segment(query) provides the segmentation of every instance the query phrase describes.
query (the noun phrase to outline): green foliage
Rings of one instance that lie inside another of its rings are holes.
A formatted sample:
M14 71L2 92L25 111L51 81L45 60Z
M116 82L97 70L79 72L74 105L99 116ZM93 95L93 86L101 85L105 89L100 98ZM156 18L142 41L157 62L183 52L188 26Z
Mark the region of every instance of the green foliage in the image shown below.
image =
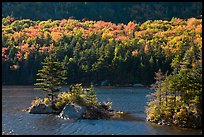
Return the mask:
M40 77L37 81L35 85L36 86L38 86L37 90L42 90L46 92L47 92L48 97L51 98L52 104L54 103L54 99L55 97L54 92L59 92L61 88L65 83L66 85L65 80L66 80L65 73L66 72L62 65L62 63L58 61L58 60L55 54L51 54L50 56L46 57L44 61L42 62L43 66L43 68L37 72L39 73L36 75Z
M164 120L178 126L185 127L202 128L201 116L202 118L202 69L201 62L199 56L195 57L192 53L192 49L188 49L182 57L176 56L171 64L174 70L169 76L162 78L161 72L156 73L156 82L154 85L155 93L148 96L152 100L148 103L148 107L146 110L147 114L147 118L149 121L156 122Z
M82 84L76 84L72 86L71 85L70 90L67 91L69 92L63 92L58 94L57 97L56 101L55 102L55 107L58 109L62 109L66 104L73 103L77 103L81 105L89 106L91 105L98 106L100 104L97 100L96 94L94 90L93 85L92 84L90 88L84 88L83 89Z
M66 82L72 84L78 83L89 84L92 82L97 85L103 81L107 80L114 84L124 84L135 83L150 84L154 82L154 72L161 68L162 71L171 73L172 69L177 73L181 66L189 68L194 66L202 49L202 19L190 18L186 20L175 18L170 21L164 20L151 20L139 24L132 22L125 24L115 24L110 22L100 21L87 21L85 22L73 19L52 20L40 21L35 21L27 19L18 20L8 17L2 19L2 62L4 62L2 66L4 76L2 80L5 84L31 84L35 83L35 76L37 72L42 66L40 63L46 56L54 52L57 54L57 58L61 61L64 60L63 63L69 75ZM10 67L17 64L19 64L19 68L15 74L10 72ZM20 80L16 77L16 73L21 78L23 79Z
M90 88L84 88L83 89L82 84L77 84L73 86L71 86L71 89L67 92L70 93L72 96L72 101L76 102L80 104L91 105L98 105L96 94L94 90L93 86L92 84Z
M85 95L84 89L82 88L82 84L76 84L73 86L71 86L71 90L70 88L69 93L71 93L73 97L74 102L76 102L80 104L84 103L83 102L83 98Z
M89 90L87 98L88 102L89 105L93 105L97 106L98 104L96 94L94 90L94 88L92 84L91 87Z

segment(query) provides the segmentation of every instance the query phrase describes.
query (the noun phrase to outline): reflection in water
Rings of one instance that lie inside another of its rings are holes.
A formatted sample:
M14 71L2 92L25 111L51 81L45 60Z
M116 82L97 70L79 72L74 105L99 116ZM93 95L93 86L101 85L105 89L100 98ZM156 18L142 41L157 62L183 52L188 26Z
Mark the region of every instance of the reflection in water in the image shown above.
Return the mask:
M63 135L69 134L76 135L113 135L144 135L177 134L192 134L201 134L201 130L194 130L178 128L176 127L162 126L149 123L145 120L146 116L144 112L144 107L147 101L145 96L152 91L144 88L140 89L128 88L96 88L97 97L99 101L104 101L111 100L113 103L113 108L118 110L130 112L123 120L65 120L60 118L55 115L32 114L22 111L30 106L31 101L36 97L43 97L45 93L38 91L34 91L32 86L3 86L2 91L2 131L11 131L15 134L32 135L52 135L50 134Z

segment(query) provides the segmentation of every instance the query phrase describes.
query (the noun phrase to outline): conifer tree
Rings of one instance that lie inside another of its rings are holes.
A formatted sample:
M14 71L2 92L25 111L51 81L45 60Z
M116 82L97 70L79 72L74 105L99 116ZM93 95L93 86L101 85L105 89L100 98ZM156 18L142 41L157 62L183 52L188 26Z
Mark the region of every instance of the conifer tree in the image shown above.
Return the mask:
M97 105L97 100L96 93L95 93L93 85L91 83L91 87L89 93L89 98L88 96L90 103L90 104Z
M36 79L36 84L34 85L39 87L34 89L38 90L42 90L46 92L49 98L50 100L51 98L52 107L54 107L55 95L54 93L60 91L61 87L62 86L66 84L65 81L67 79L66 75L66 71L64 68L63 64L58 60L56 55L54 54L52 54L47 57L46 57L42 63L43 64L43 68L40 70L38 70L38 72L37 76L40 78Z
M156 94L158 101L159 99L159 104L161 104L162 94L161 87L162 83L165 78L165 74L164 76L161 70L162 69L159 69L158 72L155 73L155 80L156 80L155 84L152 85L152 88L156 90Z

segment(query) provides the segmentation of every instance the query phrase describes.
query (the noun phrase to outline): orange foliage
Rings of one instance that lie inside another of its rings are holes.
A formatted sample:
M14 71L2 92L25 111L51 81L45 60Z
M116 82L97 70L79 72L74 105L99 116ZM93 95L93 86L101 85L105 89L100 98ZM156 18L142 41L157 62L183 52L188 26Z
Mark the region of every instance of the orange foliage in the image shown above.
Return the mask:
M127 36L122 35L124 36L118 36L114 39L117 41L121 41L129 39L129 37Z
M144 48L144 53L146 54L149 50L149 49L148 45L145 45Z
M135 27L138 25L133 22L129 22L125 28L125 30L131 30L133 31L137 28Z
M40 47L39 52L43 52L44 53L48 52L49 48L49 47L42 46L44 47Z
M2 61L6 61L10 59L9 58L6 54L6 53L9 49L10 48L2 47Z
M176 18L172 23L172 25L176 26L180 25L180 24L182 21L182 19L178 18Z
M138 37L145 37L150 36L151 33L147 30L143 30L135 32L135 36Z
M20 50L24 52L28 50L29 50L29 45L27 44L23 44L25 45L20 46Z
M62 36L63 35L59 32L51 32L51 36L53 40L57 42L58 40L59 42L59 40Z
M13 35L14 40L15 39L19 39L20 37L20 32L15 32Z
M146 23L140 25L130 21L127 25L123 24L115 24L110 22L100 21L89 21L81 22L77 20L71 19L63 19L59 22L59 26L55 25L47 27L40 22L35 25L28 28L24 28L18 32L6 31L9 29L9 25L2 28L2 39L5 41L3 46L14 45L21 51L16 54L21 61L21 53L25 54L23 55L26 59L31 52L38 52L37 50L39 47L39 52L44 52L49 53L54 49L54 45L52 44L45 46L45 42L47 44L49 34L53 40L60 43L62 39L62 35L70 38L77 36L82 36L85 40L89 39L94 42L91 44L94 45L95 39L91 36L95 35L99 38L105 39L109 41L112 40L118 42L126 43L125 45L135 45L141 40L140 44L141 48L143 48L145 53L147 53L153 49L152 47L156 47L159 46L163 49L165 54L170 54L178 51L180 46L186 42L190 45L198 45L199 49L202 50L202 19L198 19L192 18L186 21L178 18L174 18L170 21L161 21L163 20L155 21L150 21ZM6 55L7 48L2 47L2 60L7 60L8 58ZM138 50L135 50L135 46L132 46L132 55L135 56L139 55ZM53 24L53 21L50 21L48 25ZM21 45L17 47L16 45ZM147 46L151 46L151 48Z
M139 51L138 50L134 50L133 52L132 50L132 56L136 56L139 55Z
M97 21L93 26L96 28L100 29L108 27L111 27L112 25L112 23L111 22Z
M39 35L39 31L38 30L34 28L30 28L28 32L26 34L27 36L33 38L38 36Z
M61 27L65 26L63 25L68 21L66 19L62 19L60 22L59 26Z
M198 26L196 25L200 22L196 21L198 20L194 18L190 18L189 20L188 18L187 25L188 26Z

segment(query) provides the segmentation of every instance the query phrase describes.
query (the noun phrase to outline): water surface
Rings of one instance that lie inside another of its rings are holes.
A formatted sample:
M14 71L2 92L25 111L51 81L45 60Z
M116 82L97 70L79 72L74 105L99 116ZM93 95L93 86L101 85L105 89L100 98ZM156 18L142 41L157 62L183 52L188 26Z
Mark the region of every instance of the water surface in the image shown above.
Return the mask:
M166 126L155 125L145 121L145 112L144 106L146 105L147 99L145 96L152 91L146 88L95 88L97 95L99 101L112 101L113 109L130 112L130 116L125 120L76 120L78 121L60 119L55 115L34 114L30 114L21 110L31 107L30 106L31 101L37 97L43 97L46 95L40 91L35 91L33 86L2 86L2 130L8 132L12 132L13 134L24 135L70 135L134 135L191 135L202 134L201 130L197 130Z

